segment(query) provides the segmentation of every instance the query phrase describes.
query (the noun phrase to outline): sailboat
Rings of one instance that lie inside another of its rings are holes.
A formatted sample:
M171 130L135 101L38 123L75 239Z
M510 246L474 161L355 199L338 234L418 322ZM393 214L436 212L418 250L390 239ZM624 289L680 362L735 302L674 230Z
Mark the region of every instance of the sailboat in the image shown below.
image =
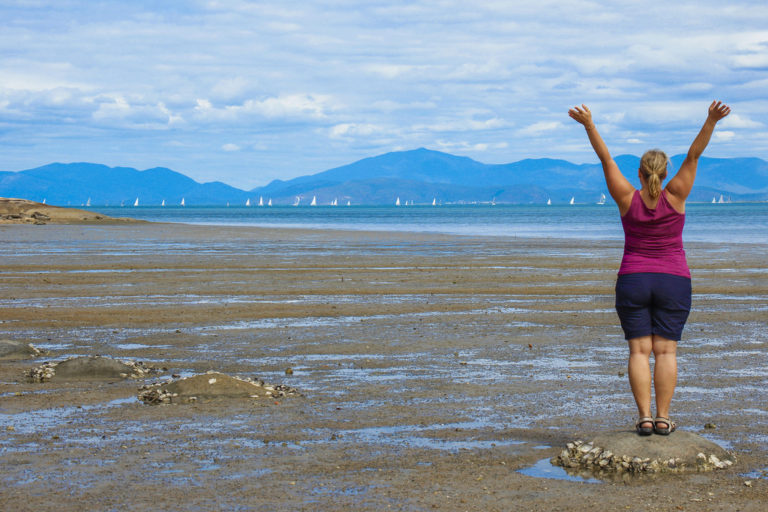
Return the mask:
M571 198L569 203L570 205L574 205L575 203L575 198L573 195L572 198Z
M348 199L347 204L347 206L351 206L351 203Z
M714 204L718 203L717 202L715 197L713 196L711 203Z
M725 202L722 193L719 198L718 203L723 203Z
M272 204L272 200L271 197L268 201L268 206L270 206L271 208Z
M44 198L42 202L42 204L46 204L46 198Z
M259 205L260 207L264 205L263 201L263 197L261 196L260 195L258 207Z
M164 198L161 203L161 207L164 207L166 204Z
M432 205L432 206L436 206L436 198L433 198Z
M337 206L338 204L337 200L335 197L334 200L331 202L331 206Z
M248 198L245 205L246 207L250 207L251 206L250 199L251 198Z
M316 196L313 196L312 200L310 204L310 206L315 206L317 205Z
M184 207L185 205L185 200L186 199L182 198L180 204L180 206Z
M491 202L491 205L494 206L496 205L495 198L496 197L494 197Z
M395 203L396 206L400 206L401 205L400 200L400 199L398 196Z
M138 207L139 205L139 200L138 196L135 200L134 204L133 205L134 207Z
M605 194L601 193L601 196L597 204L602 205L606 203L606 198Z
M300 196L296 196L295 203L294 201L293 206L299 206L300 202Z
M85 205L86 207L90 207L91 205L91 198L89 197Z
M546 202L547 205L551 205L551 200L549 197L547 200L547 204Z

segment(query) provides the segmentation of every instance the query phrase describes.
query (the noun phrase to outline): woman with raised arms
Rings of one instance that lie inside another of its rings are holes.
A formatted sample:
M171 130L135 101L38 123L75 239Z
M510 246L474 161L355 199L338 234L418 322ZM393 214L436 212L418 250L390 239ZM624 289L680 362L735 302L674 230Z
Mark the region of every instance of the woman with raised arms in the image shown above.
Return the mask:
M662 187L670 163L665 153L657 149L648 150L641 158L638 173L641 189L637 189L623 176L594 124L590 110L584 105L569 110L569 116L584 126L591 144L601 162L609 192L618 206L625 235L624 251L615 288L616 298L615 306L629 347L628 377L639 415L635 428L639 435L667 435L675 430L676 424L670 418L670 406L677 380L676 348L691 308L691 279L683 246L682 235L685 218L685 203L694 183L699 158L708 144L717 123L730 113L730 107L716 100L709 107L707 119L692 144L677 173ZM651 383L655 389L656 417L651 416ZM653 378L650 369L650 353L655 359Z

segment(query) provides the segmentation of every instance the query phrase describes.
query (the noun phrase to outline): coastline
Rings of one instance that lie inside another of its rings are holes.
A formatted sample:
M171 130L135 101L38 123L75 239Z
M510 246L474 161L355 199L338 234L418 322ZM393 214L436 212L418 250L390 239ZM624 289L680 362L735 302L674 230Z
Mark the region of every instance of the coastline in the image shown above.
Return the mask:
M50 361L73 355L102 355L160 363L181 374L219 370L231 374L256 376L297 387L305 396L276 404L204 403L186 406L145 406L135 399L139 381L26 383L19 376L36 361L0 361L0 422L13 428L3 441L4 501L9 507L74 510L108 501L128 510L201 508L377 510L385 508L465 510L570 508L575 498L604 510L646 503L651 485L664 510L699 505L722 509L760 510L768 496L764 477L746 488L743 475L766 467L765 410L760 391L765 385L765 308L768 286L763 246L686 243L694 279L694 311L680 347L680 381L674 407L683 429L708 435L740 454L737 467L730 471L618 485L534 478L516 472L556 453L566 441L598 431L630 429L635 413L625 376L625 344L612 308L612 290L622 242L484 237L415 233L276 229L143 223L114 226L21 226L0 232L0 284L8 295L0 301L0 338L25 339L51 352ZM703 431L708 420L718 424L713 432Z
M27 224L41 225L48 224L113 224L140 223L144 221L128 218L121 218L111 217L97 212L72 208L59 207L24 199L0 197L0 225Z

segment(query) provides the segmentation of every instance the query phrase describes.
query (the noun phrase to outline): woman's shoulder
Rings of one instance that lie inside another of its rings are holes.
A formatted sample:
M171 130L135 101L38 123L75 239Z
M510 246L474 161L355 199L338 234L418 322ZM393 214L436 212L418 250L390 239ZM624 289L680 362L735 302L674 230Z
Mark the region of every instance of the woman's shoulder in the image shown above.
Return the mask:
M661 193L661 198L667 202L671 208L675 210L678 214L685 214L685 200L678 197L670 191L665 187Z
M635 198L639 196L639 191L632 186L632 191L619 198L616 199L617 205L618 205L621 217L624 217L629 211Z

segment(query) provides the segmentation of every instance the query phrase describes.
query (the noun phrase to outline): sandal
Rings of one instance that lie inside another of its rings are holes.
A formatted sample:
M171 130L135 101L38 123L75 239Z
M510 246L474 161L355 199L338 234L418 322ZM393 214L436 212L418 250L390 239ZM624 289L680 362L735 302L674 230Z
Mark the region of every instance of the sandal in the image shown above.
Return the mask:
M635 428L638 435L645 436L650 435L655 431L655 426L645 427L641 425L648 423L654 425L654 419L650 417L640 417L635 424Z
M656 434L661 435L668 435L676 430L676 423L667 418L658 416L653 421L654 425L653 430ZM659 424L664 425L664 427L660 427Z

